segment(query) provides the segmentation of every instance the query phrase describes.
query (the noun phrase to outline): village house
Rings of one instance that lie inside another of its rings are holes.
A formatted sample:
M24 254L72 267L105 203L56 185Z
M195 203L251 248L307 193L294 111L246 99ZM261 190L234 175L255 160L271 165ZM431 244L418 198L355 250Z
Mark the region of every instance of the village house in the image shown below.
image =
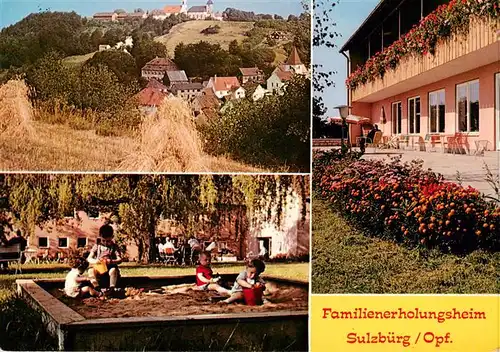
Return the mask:
M391 52L404 43L418 42L413 28L420 25L430 31L429 21L436 20L433 12L442 4L449 5L439 10L450 11L456 2L442 1L400 1L382 0L342 47L340 51L348 56L348 104L351 108L351 114L370 118L372 123L378 124L385 138L395 138L410 140L410 144L423 145L423 141L432 141L440 144L443 151L463 146L467 149L500 150L500 37L485 12L477 13L472 20L467 19L468 27L467 35L452 33L452 37L446 40L438 40L432 52L413 53L401 59L395 57ZM384 51L393 62L392 67L387 68L382 78L368 73L366 64L377 65L379 54ZM357 125L352 127L351 141L362 133ZM435 33L428 32L432 38Z
M153 78L154 79L149 80L147 86L147 88L151 88L158 91L165 93L169 93L168 87L164 85L164 84Z
M264 98L264 97L269 95L273 93L270 92L264 88L259 84L259 86L258 84L252 93L251 92L252 101L257 101Z
M160 58L156 57L156 58L150 61L142 68L141 72L141 76L146 79L150 79L154 78L160 81L162 81L167 71L177 71L179 70L177 66L171 59L167 58Z
M270 94L274 94L283 95L284 93L284 88L287 82L291 80L293 76L293 72L289 70L285 71L282 66L278 66L267 80L267 90Z
M173 95L184 99L189 101L193 98L202 94L203 87L202 83L192 82L180 82L172 85L170 89Z
M127 21L142 20L147 18L148 16L148 14L143 12L135 12L131 13L119 13L117 19L120 21Z
M105 51L111 49L111 46L109 45L99 45L98 49L101 53L101 51Z
M149 86L139 92L135 97L140 111L146 114L152 114L156 113L157 109L163 102L163 101L169 97L169 94L158 88Z
M116 13L110 13L104 12L102 13L96 13L93 15L93 19L98 21L109 22L107 21L114 22L118 21L118 14Z
M235 93L238 88L240 88L240 84L237 77L220 77L214 76L216 77L211 77L207 85L207 88L211 88L216 96L220 99L226 96L233 94L233 88ZM237 94L244 98L244 89L238 91Z
M196 96L191 102L191 106L195 117L199 117L200 115L204 115L203 118L207 119L216 115L219 110L221 105L221 101L216 97L211 89L204 89L201 95Z
M259 83L263 83L265 80L265 76L263 72L263 71L256 67L252 67L254 68L239 68L240 73L241 77L241 84L245 84L249 82Z
M189 80L184 70L181 70L177 71L167 71L166 74L168 79L169 85L169 87L172 87L172 85L182 83L189 83Z

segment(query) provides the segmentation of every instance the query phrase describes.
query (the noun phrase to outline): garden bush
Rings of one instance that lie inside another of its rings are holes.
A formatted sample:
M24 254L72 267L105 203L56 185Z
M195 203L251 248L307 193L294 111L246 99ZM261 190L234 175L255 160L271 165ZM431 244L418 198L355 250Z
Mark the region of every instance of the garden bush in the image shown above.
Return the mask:
M336 160L334 156L329 156L331 163L322 167L320 175L316 175L313 179L315 190L352 223L367 234L390 239L411 246L436 247L443 251L457 254L470 252L480 248L492 251L500 251L500 208L495 202L489 201L476 189L445 181L442 176L429 170L423 170L421 161L402 163L399 158L394 158L391 162L359 160L340 158Z

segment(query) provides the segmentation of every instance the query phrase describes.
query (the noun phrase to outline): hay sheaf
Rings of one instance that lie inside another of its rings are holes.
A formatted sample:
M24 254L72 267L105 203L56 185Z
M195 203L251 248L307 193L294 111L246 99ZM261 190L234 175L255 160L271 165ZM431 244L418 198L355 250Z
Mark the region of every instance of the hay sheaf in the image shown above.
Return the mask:
M181 98L171 98L165 100L156 113L145 116L139 130L138 139L138 147L132 150L121 164L120 170L148 171L171 171L176 172L193 171L202 172L210 170L209 157L202 151L202 143L199 136L188 105Z
M34 136L34 129L32 125L33 119L33 109L28 97L28 86L21 80L11 80L0 87L0 136L12 138L29 138Z

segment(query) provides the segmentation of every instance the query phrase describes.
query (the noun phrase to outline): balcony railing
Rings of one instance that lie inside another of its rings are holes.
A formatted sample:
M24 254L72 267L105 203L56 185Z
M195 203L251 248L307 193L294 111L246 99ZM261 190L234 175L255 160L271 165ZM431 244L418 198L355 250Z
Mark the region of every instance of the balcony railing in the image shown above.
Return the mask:
M447 40L437 44L435 55L428 54L424 56L410 56L402 59L396 69L387 71L383 78L378 78L371 82L358 86L352 93L352 102L361 101L372 102L399 93L396 85L401 86L404 82L447 64L452 61L486 48L493 44L497 43L499 47L493 46L491 50L496 50L496 59L498 62L498 55L500 48L499 38L500 36L498 29L494 28L500 28L499 22L494 23L490 20L474 20L470 23L468 35L453 35ZM414 86L406 84L405 87L408 90L421 86L423 82L428 83L447 78L443 73L437 75L433 72L425 79L420 79ZM457 74L492 62L482 63L480 60L476 62L476 67L468 67L460 65L461 71L454 73ZM448 77L452 75L448 73Z

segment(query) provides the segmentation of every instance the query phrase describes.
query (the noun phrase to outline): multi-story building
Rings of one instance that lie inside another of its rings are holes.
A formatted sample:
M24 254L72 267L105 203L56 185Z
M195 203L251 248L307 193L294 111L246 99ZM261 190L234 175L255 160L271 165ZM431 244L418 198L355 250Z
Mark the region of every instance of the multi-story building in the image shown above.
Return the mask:
M265 77L264 72L257 67L252 67L250 68L239 68L240 73L241 77L241 84L245 84L249 82L259 83L263 83L265 81Z
M167 71L177 71L179 70L177 66L171 59L167 58L161 58L157 57L150 61L142 68L141 72L141 76L146 79L150 79L154 78L160 81L162 81Z
M173 95L187 100L191 100L193 98L202 94L203 87L202 83L191 82L179 82L172 85L170 89Z
M438 137L443 145L460 135L472 149L483 144L489 150L500 150L500 64L499 17L498 0L449 1L445 0L382 0L343 46L340 51L348 58L348 102L352 114L369 117L373 123L378 124L386 137L403 135L427 140ZM353 125L351 141L362 132Z

